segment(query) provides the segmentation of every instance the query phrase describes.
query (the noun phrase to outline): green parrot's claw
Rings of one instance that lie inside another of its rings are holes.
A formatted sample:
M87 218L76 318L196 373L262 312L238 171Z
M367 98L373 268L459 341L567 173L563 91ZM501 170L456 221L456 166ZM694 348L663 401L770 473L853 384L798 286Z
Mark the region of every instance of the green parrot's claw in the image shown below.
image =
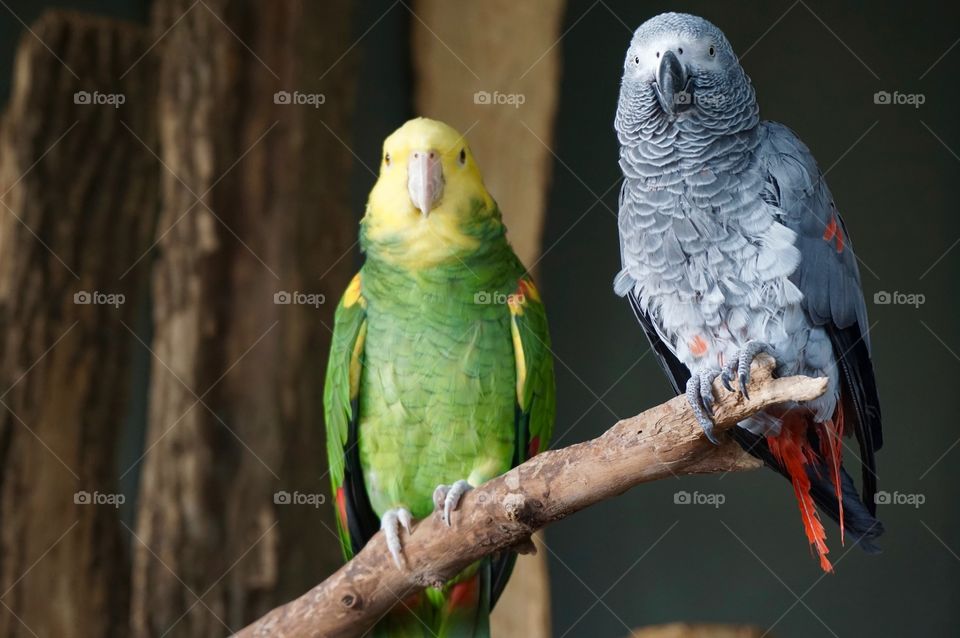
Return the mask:
M451 513L457 509L464 494L474 488L465 480L458 480L452 485L438 485L434 492L433 497L435 511L441 511L441 517L448 527L452 526L451 517Z
M386 511L381 518L381 528L384 532L386 539L388 549L398 569L404 570L403 550L402 543L400 539L400 530L401 526L405 529L408 535L411 534L412 515L409 510L401 507L392 509Z

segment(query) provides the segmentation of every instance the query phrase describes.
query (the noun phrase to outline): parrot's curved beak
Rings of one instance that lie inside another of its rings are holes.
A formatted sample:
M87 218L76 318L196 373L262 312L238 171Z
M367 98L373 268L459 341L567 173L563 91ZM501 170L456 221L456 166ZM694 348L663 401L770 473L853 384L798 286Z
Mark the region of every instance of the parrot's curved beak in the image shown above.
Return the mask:
M656 81L654 85L656 96L664 113L671 117L675 117L678 113L691 107L693 103L693 94L692 79L673 51L666 50L661 57L656 76Z
M425 218L439 201L443 193L444 179L439 153L430 149L419 149L411 152L408 161L408 194L413 204Z

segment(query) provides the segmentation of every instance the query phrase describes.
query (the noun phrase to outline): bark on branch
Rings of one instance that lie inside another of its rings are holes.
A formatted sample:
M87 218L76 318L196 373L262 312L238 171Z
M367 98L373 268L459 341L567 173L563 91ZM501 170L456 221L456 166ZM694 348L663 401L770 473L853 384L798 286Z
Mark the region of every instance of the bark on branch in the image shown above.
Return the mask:
M323 582L299 598L276 609L236 634L242 638L319 636L342 637L359 636L401 600L427 586L442 583L472 563L498 550L522 545L534 531L596 503L617 496L635 485L676 475L743 470L757 467L760 463L745 455L732 440L716 449L704 437L684 397L680 396L631 418L622 420L596 439L541 454L467 494L453 520L453 528L447 528L435 514L417 523L410 535L404 537L407 570L398 570L391 560L382 534L377 534L356 557ZM788 401L808 401L826 391L827 379L803 377L772 378L773 360L763 355L754 362L748 400L715 384L717 432L721 432L767 406Z

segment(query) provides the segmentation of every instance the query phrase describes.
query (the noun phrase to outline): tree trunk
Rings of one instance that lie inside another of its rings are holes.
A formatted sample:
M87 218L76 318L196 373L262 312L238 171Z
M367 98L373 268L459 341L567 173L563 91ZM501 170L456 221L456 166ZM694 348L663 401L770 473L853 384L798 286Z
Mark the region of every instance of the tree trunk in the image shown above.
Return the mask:
M130 131L149 144L154 142L152 59L149 55L133 66L149 44L144 29L116 22L57 12L45 14L23 37L16 55L13 91L0 136L0 329L3 340L0 371L0 636L118 636L126 634L129 578L126 544L116 505L130 495L118 494L114 453L130 395L131 326L147 284L143 273L121 274L150 245L155 217L157 163Z
M553 159L550 149L559 88L560 48L557 44L565 7L564 0L529 3L500 0L470 3L454 3L443 0L417 0L413 5L413 53L418 114L443 120L465 133L483 171L485 183L501 207L511 243L523 263L534 271L539 258L546 207L546 196ZM519 557L515 572L492 617L492 632L499 636L549 637L550 633L549 587L545 552Z
M277 492L325 495L329 492L323 437L322 387L334 307L351 274L355 220L347 204L351 155L336 137L349 140L353 87L350 63L336 60L350 44L350 2L273 2L157 0L153 25L157 38L168 29L160 44L160 154L168 170L162 173L162 205L154 278L156 335L149 418L137 528L141 542L134 549L132 624L134 635L204 636L224 634L316 583L340 562L330 501L319 506L284 504ZM274 303L278 300L321 301L317 306Z

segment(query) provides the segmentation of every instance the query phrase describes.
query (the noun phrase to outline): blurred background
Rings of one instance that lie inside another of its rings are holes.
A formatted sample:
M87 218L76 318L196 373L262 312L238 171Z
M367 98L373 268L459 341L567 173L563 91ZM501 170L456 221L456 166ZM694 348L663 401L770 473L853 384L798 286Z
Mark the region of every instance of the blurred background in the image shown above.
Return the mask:
M226 636L320 581L340 564L326 477L321 391L334 304L361 261L356 232L384 137L413 114L441 118L467 134L520 256L534 271L550 313L559 387L555 447L582 441L671 395L628 306L611 292L619 262L616 215L620 175L612 123L624 54L634 28L660 11L681 10L703 15L725 31L756 87L763 117L791 126L813 151L830 184L860 257L885 420L885 447L879 455L886 551L875 558L841 547L835 527L829 529L836 574L823 576L808 551L790 485L767 471L672 480L644 486L548 528L537 558L525 558L497 612L497 636L625 636L638 627L676 622L746 624L777 636L954 635L960 625L960 428L952 400L960 363L957 286L960 222L953 192L960 166L958 9L942 3L690 2L539 0L533 2L142 0L0 1L0 451L0 636ZM677 503L682 492L711 496L713 505Z

